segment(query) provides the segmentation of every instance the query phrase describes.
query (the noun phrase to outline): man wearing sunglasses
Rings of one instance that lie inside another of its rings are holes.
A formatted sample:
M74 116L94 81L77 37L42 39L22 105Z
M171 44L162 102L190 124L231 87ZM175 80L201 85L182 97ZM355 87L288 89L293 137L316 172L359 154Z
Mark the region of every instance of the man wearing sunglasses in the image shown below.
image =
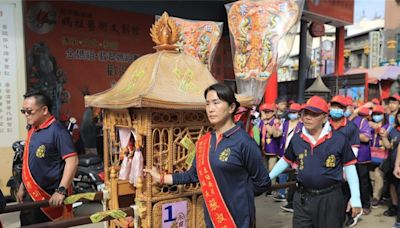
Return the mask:
M29 129L23 156L22 181L17 194L17 200L20 202L27 202L49 200L50 206L36 209L22 210L20 215L21 225L22 226L50 221L60 218L62 216L68 216L72 215L72 207L63 207L63 201L68 194L71 193L71 183L77 169L78 163L78 158L70 135L66 129L50 112L52 106L50 98L40 91L33 91L25 94L21 112L26 118Z

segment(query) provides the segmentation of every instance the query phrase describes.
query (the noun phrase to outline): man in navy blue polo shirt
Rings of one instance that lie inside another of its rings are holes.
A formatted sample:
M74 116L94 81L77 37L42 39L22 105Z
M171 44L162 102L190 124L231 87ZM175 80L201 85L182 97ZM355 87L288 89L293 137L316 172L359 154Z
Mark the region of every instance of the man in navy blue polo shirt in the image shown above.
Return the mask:
M357 126L353 122L348 120L345 115L346 109L349 103L344 96L338 95L333 97L330 103L330 108L329 112L330 118L330 123L334 131L338 131L344 134L351 146L353 153L357 158L360 145L360 132ZM362 204L363 212L366 215L370 213L370 192L368 191L369 187L368 183L369 179L369 171L367 166L360 166L356 165L358 176L360 181L361 191L361 200ZM347 216L345 225L350 227L356 225L358 221L358 216L356 220L352 217L351 213L347 213ZM350 198L350 192L347 183L343 183L343 189L345 200L345 204Z
M57 219L66 213L73 213L71 208L63 208L63 202L71 185L74 176L78 165L78 158L70 135L63 124L55 120L54 116L50 113L51 107L51 99L43 93L38 91L33 91L24 95L23 107L21 111L25 116L30 129L27 138L23 157L22 180L17 196L18 202L28 202L45 200L49 200L50 207L36 209L22 210L20 216L21 226L45 222Z
M361 213L361 207L359 187L359 183L356 169L354 165L357 161L345 136L337 131L332 131L331 127L328 120L328 106L325 100L317 96L312 96L304 106L303 111L302 118L304 126L301 133L294 135L284 155L275 166L269 175L271 179L276 177L288 167L292 163L297 163L299 169L297 179L298 187L293 200L294 213L293 222L293 227L339 228L343 226L344 206L343 193L341 188L343 179L343 169L346 175L350 186L351 196L349 207L352 207L352 213L354 217Z

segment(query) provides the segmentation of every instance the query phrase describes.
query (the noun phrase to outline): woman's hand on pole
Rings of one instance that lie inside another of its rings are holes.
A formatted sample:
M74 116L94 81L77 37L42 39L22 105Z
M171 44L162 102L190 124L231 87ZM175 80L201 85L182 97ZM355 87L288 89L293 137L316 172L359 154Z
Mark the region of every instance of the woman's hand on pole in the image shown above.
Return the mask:
M154 182L159 183L160 181L160 176L161 176L157 169L155 168L157 167L152 167L152 169L143 169L143 172L147 173L145 174L150 174L152 177Z

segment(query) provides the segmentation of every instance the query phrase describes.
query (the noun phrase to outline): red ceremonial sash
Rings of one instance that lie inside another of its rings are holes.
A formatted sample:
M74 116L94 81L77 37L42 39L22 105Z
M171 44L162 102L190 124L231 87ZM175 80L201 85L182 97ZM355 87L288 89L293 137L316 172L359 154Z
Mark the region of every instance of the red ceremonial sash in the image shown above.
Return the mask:
M52 197L38 185L31 174L29 167L29 148L30 140L32 135L35 130L31 128L28 133L28 135L24 150L23 158L22 177L23 182L26 190L29 194L33 201L39 201L48 200ZM59 219L64 214L69 216L72 215L72 209L71 204L65 208L63 206L57 207L46 207L40 208L46 216L53 220Z
M209 156L209 150L211 135L209 132L199 139L196 146L196 160L198 177L200 182L203 195L210 217L214 227L225 228L230 228L237 227L225 203L220 191L214 175L210 165Z

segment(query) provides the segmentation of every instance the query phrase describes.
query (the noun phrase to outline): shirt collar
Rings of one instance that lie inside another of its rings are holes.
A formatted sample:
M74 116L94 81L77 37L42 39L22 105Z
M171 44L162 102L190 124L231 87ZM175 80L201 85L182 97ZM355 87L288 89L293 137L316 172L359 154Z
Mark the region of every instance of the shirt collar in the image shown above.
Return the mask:
M329 134L331 131L332 130L329 122L327 121L324 125L322 130L317 141L316 139L315 141L314 137L312 137L304 126L303 125L302 131L303 135L308 138L308 139L311 143L315 145L319 140Z
M342 118L341 121L336 124L336 123L332 121L332 119L329 120L329 121L331 125L334 130L338 130L338 129L347 125L347 118Z
M222 134L225 138L227 138L234 134L240 130L240 126L236 124L236 125ZM215 134L215 131L214 132Z
M55 121L55 118L52 114L48 119L41 124L38 128L34 128L34 130L39 130L47 128Z

